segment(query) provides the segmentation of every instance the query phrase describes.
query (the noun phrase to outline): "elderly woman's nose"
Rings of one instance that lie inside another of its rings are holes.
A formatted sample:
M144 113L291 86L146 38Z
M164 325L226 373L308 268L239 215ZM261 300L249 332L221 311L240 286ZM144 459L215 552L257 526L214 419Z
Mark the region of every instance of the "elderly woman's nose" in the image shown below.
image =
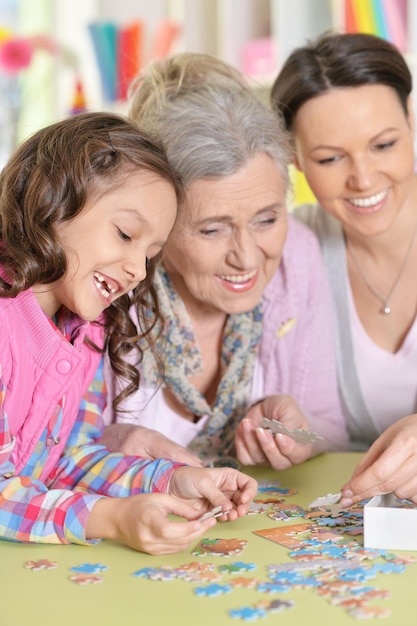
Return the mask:
M229 257L243 269L248 269L253 267L256 261L257 255L257 249L256 242L253 235L245 229L237 233L231 238L229 252Z

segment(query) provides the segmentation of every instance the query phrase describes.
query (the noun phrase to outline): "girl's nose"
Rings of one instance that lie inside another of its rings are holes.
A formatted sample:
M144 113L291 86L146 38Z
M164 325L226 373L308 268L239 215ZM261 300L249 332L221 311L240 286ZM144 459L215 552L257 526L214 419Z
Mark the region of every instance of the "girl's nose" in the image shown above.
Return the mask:
M136 251L136 254L133 254L123 262L123 269L125 273L129 276L129 280L134 282L139 283L144 280L147 274L147 260L145 255L139 254Z

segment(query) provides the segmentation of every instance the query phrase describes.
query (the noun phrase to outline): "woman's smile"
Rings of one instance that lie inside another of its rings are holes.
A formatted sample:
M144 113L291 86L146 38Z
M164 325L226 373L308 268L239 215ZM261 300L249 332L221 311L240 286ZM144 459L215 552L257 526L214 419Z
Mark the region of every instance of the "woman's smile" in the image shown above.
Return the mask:
M385 205L388 195L389 191L390 190L386 189L379 193L366 197L348 198L346 201L348 208L355 213L359 214L366 215L377 212L382 209Z
M223 286L227 289L232 292L236 292L240 293L248 291L254 287L257 281L259 274L259 270L255 270L242 274L235 274L219 275L218 277L222 282Z

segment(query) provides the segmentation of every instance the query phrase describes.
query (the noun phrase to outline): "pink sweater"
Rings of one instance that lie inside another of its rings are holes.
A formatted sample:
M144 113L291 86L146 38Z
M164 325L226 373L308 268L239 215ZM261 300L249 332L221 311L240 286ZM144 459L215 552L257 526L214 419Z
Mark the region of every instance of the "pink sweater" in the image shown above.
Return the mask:
M328 442L330 449L347 449L348 441L345 422L338 393L336 372L333 305L321 254L316 238L306 227L290 218L288 235L279 269L264 292L264 322L259 357L264 373L264 394L286 393L294 397L307 414L311 429L322 435Z

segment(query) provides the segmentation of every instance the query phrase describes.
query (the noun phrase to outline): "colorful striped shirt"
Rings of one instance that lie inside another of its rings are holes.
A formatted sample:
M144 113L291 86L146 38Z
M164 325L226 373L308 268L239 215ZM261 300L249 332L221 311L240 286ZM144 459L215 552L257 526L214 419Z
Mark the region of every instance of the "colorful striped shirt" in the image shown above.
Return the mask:
M14 466L10 457L16 440L9 431L7 415L3 408L6 388L1 379L1 368L0 364L0 538L15 541L28 542L89 544L97 540L86 540L85 528L88 515L98 498L105 496L122 497L143 493L166 491L172 472L180 465L166 459L152 460L109 452L105 447L97 443L103 428L101 415L106 402L106 390L102 374L102 364L82 401L78 415L59 462L46 480L40 479L49 447L59 431L64 414L64 407L58 405L27 463L18 476L14 475Z

